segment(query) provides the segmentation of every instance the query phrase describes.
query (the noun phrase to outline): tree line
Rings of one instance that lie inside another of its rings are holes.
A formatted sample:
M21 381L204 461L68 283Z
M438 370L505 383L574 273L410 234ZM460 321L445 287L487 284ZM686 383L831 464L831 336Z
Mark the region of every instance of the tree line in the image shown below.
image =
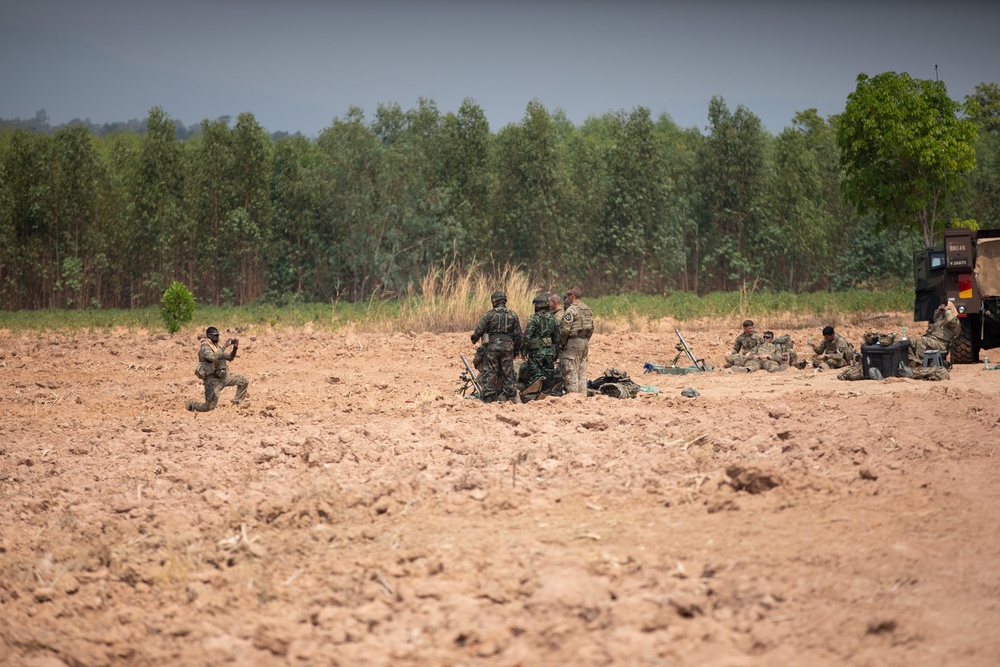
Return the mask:
M174 279L190 287L200 302L219 305L271 301L361 300L415 291L426 274L449 262L514 264L543 285L583 284L588 293L690 291L700 294L743 287L797 292L867 286L911 277L913 251L923 245L920 224L902 225L870 202L863 206L842 186L852 167L844 162L842 116L822 118L813 110L802 111L777 137L764 130L758 117L741 105L732 111L721 97L709 101L706 129L684 128L641 107L592 117L578 127L537 100L528 103L523 120L492 132L481 106L467 99L456 112L441 113L433 101L422 99L408 111L395 104L379 105L370 119L355 107L315 137L269 135L250 113L205 122L187 139L178 138L176 124L161 107L150 110L143 133L127 129L99 135L83 124L66 125L49 133L0 127L0 309L135 308L156 304ZM976 124L974 166L952 176L944 219L999 222L1000 152L992 85L982 84L967 120Z

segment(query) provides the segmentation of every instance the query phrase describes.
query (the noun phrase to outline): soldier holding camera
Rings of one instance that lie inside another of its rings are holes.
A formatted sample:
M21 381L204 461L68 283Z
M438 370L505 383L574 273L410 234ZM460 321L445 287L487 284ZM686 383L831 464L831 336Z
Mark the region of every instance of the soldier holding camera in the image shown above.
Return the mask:
M221 348L219 345L220 331L214 326L206 330L206 340L199 349L199 362L195 372L196 376L203 380L205 391L205 402L188 401L185 408L190 411L205 412L216 409L221 391L224 387L236 386L237 391L232 403L238 404L245 400L249 383L245 376L228 373L228 362L234 360L237 354L239 343L238 338L230 338Z

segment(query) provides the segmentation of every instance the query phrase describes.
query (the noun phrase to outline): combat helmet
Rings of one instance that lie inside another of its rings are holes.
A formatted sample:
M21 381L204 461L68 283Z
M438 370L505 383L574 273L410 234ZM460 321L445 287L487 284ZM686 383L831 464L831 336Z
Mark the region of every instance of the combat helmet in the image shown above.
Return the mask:
M505 292L500 290L496 290L491 296L491 302L494 304L501 302L506 303L507 299Z
M535 312L545 311L549 309L549 301L547 295L543 294L537 296L533 298L532 303L534 307Z

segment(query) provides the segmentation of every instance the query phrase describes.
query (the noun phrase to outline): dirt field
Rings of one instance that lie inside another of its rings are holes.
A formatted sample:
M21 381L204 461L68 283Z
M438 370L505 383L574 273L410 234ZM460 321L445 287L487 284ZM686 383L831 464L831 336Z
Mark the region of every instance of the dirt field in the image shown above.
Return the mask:
M193 372L199 339L194 334L0 335L0 664L39 667L123 665L563 665L744 666L759 665L982 666L1000 661L1000 415L1000 372L957 366L950 381L837 382L835 373L791 370L777 374L640 375L644 360L664 364L675 354L672 322L659 333L598 332L591 343L590 378L613 365L660 391L633 399L565 397L521 405L487 405L455 396L461 353L472 354L467 335L384 335L301 331L242 333L240 353L230 369L252 378L249 403L233 407L229 388L216 412L195 415L182 406L201 391ZM718 366L740 327L722 322L686 326L695 351ZM791 331L801 352L811 332ZM687 385L702 392L696 399L679 395ZM840 331L857 344L860 326ZM901 313L887 330L905 323Z

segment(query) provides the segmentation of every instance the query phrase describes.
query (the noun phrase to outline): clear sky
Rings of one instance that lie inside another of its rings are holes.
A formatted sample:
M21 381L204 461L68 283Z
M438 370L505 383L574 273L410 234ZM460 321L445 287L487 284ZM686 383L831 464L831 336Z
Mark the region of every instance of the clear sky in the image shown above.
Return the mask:
M396 103L409 110L420 97L434 100L441 112L456 111L466 97L481 105L493 129L522 120L527 104L535 97L551 111L561 109L575 125L593 115L645 106L656 116L667 112L680 126L705 128L710 98L721 95L732 110L745 105L774 135L789 125L795 112L815 107L823 117L841 112L859 73L906 72L917 78L934 79L936 67L952 98L962 102L979 82L1000 82L1000 3L953 0L946 2L723 1L641 2L458 0L369 0L365 3L310 0L22 0L0 9L0 118L31 117L44 108L54 126L76 118L102 123L145 117L155 105L186 125L248 111L269 131L301 132L312 137L356 105L371 119L378 103Z

